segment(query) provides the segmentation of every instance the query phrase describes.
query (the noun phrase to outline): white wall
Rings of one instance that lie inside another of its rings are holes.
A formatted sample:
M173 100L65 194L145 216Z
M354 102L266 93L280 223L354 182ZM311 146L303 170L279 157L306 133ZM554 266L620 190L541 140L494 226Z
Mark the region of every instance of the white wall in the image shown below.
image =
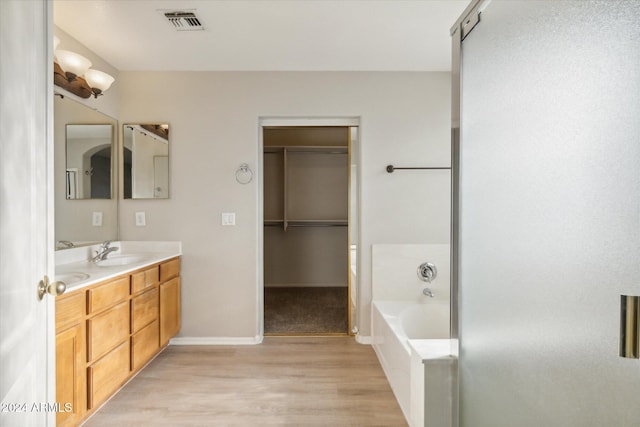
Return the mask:
M421 303L429 302L447 305L446 316L446 323L449 323L449 314L448 305L450 301L450 248L448 244L374 244L372 248L372 294L374 300L389 301L407 301ZM417 267L425 262L433 263L437 271L436 276L431 282L424 282L418 277ZM431 289L433 297L423 295L423 288Z
M447 171L386 173L385 166L391 163L397 166L448 166L450 159L450 73L316 72L119 72L120 95L120 123L152 122L171 124L170 150L171 198L167 200L120 200L121 240L181 240L183 244L182 337L253 337L257 334L258 180L247 186L235 182L235 170L244 161L258 174L258 121L260 117L297 116L307 117L336 116L361 117L361 247L361 309L358 325L363 335L369 335L371 287L371 244L376 243L449 243L449 175ZM221 212L236 212L236 227L222 227L219 220ZM135 211L146 211L147 227L135 227Z

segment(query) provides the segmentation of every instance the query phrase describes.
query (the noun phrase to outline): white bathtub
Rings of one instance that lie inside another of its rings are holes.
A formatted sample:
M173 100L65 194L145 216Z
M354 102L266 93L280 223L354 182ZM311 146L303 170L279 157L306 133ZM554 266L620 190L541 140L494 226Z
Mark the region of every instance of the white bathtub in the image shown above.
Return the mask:
M399 404L410 426L425 426L424 385L425 372L423 363L428 360L453 360L450 336L449 306L448 302L435 301L422 303L402 301L374 301L372 313L373 347ZM446 386L437 388L442 391L442 397L450 400Z

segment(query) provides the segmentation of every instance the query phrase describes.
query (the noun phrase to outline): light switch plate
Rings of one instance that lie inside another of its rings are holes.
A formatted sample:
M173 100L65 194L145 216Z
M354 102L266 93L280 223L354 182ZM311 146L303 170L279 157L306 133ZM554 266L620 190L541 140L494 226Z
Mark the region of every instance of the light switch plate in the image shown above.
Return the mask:
M136 212L135 215L135 220L136 226L146 226L146 217L145 212Z
M235 226L235 213L222 213L221 220L221 224L224 226Z
M103 218L103 213L101 212L93 212L92 215L92 225L95 226L102 226Z

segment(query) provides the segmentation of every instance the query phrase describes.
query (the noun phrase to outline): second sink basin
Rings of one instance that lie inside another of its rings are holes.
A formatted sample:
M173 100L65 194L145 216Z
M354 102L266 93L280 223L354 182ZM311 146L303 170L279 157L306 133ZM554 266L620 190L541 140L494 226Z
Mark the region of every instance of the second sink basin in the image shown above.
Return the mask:
M68 285L84 280L88 279L90 277L88 274L81 272L69 272L67 273L55 274L55 281L61 281Z
M104 260L96 262L97 266L107 267L114 266L121 266L136 263L145 260L145 256L141 255L117 255L115 256L111 256Z

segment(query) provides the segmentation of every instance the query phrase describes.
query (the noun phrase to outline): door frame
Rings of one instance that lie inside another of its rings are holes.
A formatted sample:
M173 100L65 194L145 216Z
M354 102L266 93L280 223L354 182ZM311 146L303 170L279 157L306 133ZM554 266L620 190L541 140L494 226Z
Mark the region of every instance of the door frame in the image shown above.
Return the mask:
M459 255L460 203L459 199L460 191L459 183L460 177L460 133L461 99L462 47L462 41L479 21L481 12L491 0L472 0L451 28L450 33L452 40L451 100L451 220L450 243L450 336L456 347L451 349L452 354L459 354L458 343L459 337L459 283L458 279L459 261ZM452 426L459 427L460 407L459 384L460 376L458 359L455 359L453 368L452 411Z
M263 135L263 127L303 127L308 126L325 127L358 127L359 147L358 154L362 151L362 136L361 118L356 116L340 117L326 117L262 116L258 118L257 129L258 135L256 184L257 185L256 198L257 211L256 220L256 257L257 261L256 278L256 299L257 303L256 318L256 343L261 343L264 338L264 181L263 174L264 170L263 159L264 146ZM349 307L349 322L352 318L350 295L351 290L349 285L348 303ZM358 322L357 312L360 304L356 301L356 325ZM360 183L361 167L358 167L358 183ZM358 252L356 264L360 265L360 251ZM361 209L358 209L358 224L360 224ZM355 160L361 165L361 158L360 153ZM360 194L358 190L357 203L360 208ZM358 231L358 247L360 247L361 236ZM355 285L359 290L359 277ZM348 324L349 332L351 335L351 324ZM349 220L349 230L352 224Z

